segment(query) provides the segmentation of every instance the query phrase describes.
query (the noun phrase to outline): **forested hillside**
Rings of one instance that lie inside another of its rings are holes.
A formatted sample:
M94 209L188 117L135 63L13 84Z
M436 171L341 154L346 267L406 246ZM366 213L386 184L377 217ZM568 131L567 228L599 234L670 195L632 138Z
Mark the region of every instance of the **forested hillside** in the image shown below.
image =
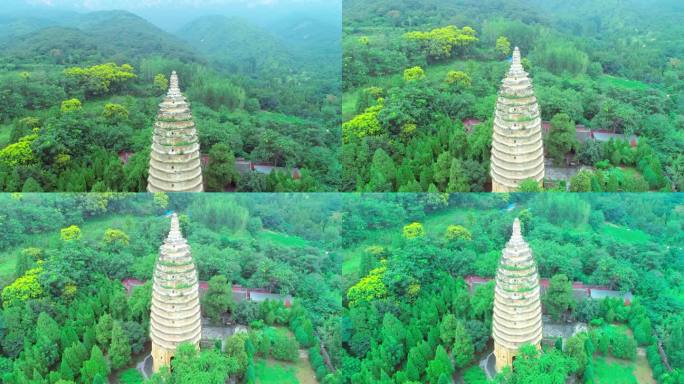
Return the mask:
M200 280L210 282L202 301L202 312L207 321L204 325L226 327L225 317L246 328L249 332L225 338L225 351L208 346L198 353L192 348L178 352L170 376L160 372L151 382L172 384L183 382L224 383L229 375L240 382L250 383L265 374L254 367L273 360L294 366L303 352L308 357L301 361L321 380L330 373L322 355L325 348L338 349L336 316L341 308L339 268L341 260L336 250L340 243L341 223L335 214L341 203L341 197L318 195L305 199L289 194L267 195L253 194L231 197L215 194L1 194L0 199L0 227L4 234L0 240L0 383L143 383L142 377L134 368L149 352L149 324L152 274L159 254L159 247L169 231L168 211L174 210L179 215L183 234L191 247ZM247 300L235 301L229 290L233 284L293 296L291 308L276 301L255 302ZM127 291L121 283L125 279L137 279L147 283Z
M617 199L615 194L493 194L416 195L412 194L375 194L362 196L345 205L343 265L345 310L341 318L343 351L334 359L340 363L339 379L345 383L451 383L462 378L467 383L563 383L571 376L584 383L655 383L681 383L684 378L683 335L684 288L682 284L684 241L683 197L673 194L626 194ZM530 244L541 278L550 278L550 288L542 297L543 312L550 317L543 325L585 323L589 328L567 339L561 348L555 338L544 344L544 354L528 349L514 361L514 372L506 371L490 382L477 364L492 351L491 336L494 281L470 288L463 279L471 274L483 279L494 277L502 251L511 234L513 218L521 219L524 239ZM573 294L572 281L634 294L631 300L578 298ZM666 366L658 350L660 344L670 367Z
M0 18L0 102L0 188L7 191L145 191L153 122L172 69L178 71L182 90L189 99L199 133L201 150L206 156L205 177L207 190L237 189L243 191L306 190L337 190L337 150L339 146L339 64L315 55L303 55L300 44L291 28L283 28L283 38L244 21L220 16L199 18L173 35L158 28L134 14L123 11L103 11L86 14L46 11L45 15L6 15ZM278 167L279 171L267 175L250 171L237 176L235 158ZM317 27L324 36L333 26L322 24ZM300 169L295 180L287 169Z
M569 181L571 191L665 191L684 188L684 118L684 76L681 19L684 11L677 1L511 1L431 0L418 3L403 0L371 1L347 0L343 8L343 147L341 155L344 189L367 191L483 191L489 188L489 162L494 108L499 85L509 66L512 49L520 46L525 69L531 74L545 127L545 152L555 167L574 166L576 175ZM564 189L566 185L556 183L554 187Z

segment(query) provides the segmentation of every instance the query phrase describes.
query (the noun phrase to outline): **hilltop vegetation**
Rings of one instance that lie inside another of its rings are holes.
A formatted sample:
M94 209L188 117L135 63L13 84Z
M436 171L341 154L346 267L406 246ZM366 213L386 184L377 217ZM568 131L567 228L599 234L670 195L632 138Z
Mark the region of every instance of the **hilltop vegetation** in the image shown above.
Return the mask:
M570 181L574 191L633 191L682 189L684 164L683 85L681 8L675 1L658 1L656 6L647 1L580 2L433 0L417 3L401 0L371 2L351 0L344 2L343 43L343 144L341 156L343 189L366 191L483 191L488 188L492 121L497 91L509 64L508 59L514 46L521 47L524 65L533 80L543 119L552 123L544 144L547 155L560 167L571 161L591 168ZM579 142L574 134L575 123L625 136L638 135L639 143L635 148L623 140ZM469 118L477 123L466 128L461 122Z
M282 39L243 20L216 17L200 18L172 36L137 16L123 11L105 11L87 14L52 14L36 19L22 15L0 18L0 30L9 34L0 38L0 122L0 189L7 191L144 191L154 118L171 70L178 71L182 90L190 102L198 130L202 152L209 156L207 190L235 189L244 191L303 190L337 190L338 107L339 68L320 56L300 55L300 45L291 46ZM274 172L268 176L249 172L241 178L233 178L235 157L267 163L284 168L301 168L301 178L293 180L288 172ZM131 76L108 83L118 68L124 68ZM62 109L62 102L76 99L81 108ZM317 25L325 31L328 25Z
M682 235L682 198L674 194L626 194L617 201L614 194L495 194L422 195L418 194L365 195L345 205L344 245L344 311L340 320L343 328L340 378L343 383L448 383L463 374L467 384L488 382L478 366L478 361L490 351L494 281L477 286L470 293L463 279L467 275L494 278L502 250L510 237L513 218L520 217L524 237L531 247L541 278L551 278L549 293L542 298L544 312L557 322L580 321L590 324L589 330L568 339L563 348L546 344L543 355L529 347L515 360L513 372L503 372L493 383L564 383L570 375L582 382L595 383L618 373L606 365L607 358L629 367L636 358L636 344L644 347L655 379L662 383L681 383L684 366L681 351L684 302L680 277L684 269L681 258L684 242ZM577 281L635 294L629 306L617 299L575 301L569 281ZM666 369L658 353L657 342L661 342L673 371ZM632 232L640 241L624 241ZM632 370L625 367L623 377L632 376Z
M228 315L234 323L249 327L250 333L226 338L225 349L205 348L199 353L192 347L179 347L171 374L162 372L149 382L172 384L202 377L202 383L223 384L229 375L243 383L253 383L256 377L255 367L263 358L291 362L299 359L298 349L309 349L309 363L320 381L330 373L321 354L321 345L333 351L338 349L337 324L332 316L340 312L341 300L339 289L339 258L335 250L340 242L340 222L333 213L340 203L341 197L315 197L305 200L289 194L267 195L251 194L231 198L217 194L1 194L0 199L0 225L5 234L0 240L0 264L12 264L11 272L0 271L0 384L32 383L39 384L62 382L83 383L112 382L131 363L135 364L148 341L152 275L160 247L169 230L169 220L164 213L173 210L179 214L183 235L188 240L200 279L210 282L208 290L202 299L202 312L211 324L222 326L222 315ZM234 302L230 289L232 283L293 296L292 308L287 308L280 302L267 301L259 304L249 301ZM120 280L134 278L149 282L127 293Z

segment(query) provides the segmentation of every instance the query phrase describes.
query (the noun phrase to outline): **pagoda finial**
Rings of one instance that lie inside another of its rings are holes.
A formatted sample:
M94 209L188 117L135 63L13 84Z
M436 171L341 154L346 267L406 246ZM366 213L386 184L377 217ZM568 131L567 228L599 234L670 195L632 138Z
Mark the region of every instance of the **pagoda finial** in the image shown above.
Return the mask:
M520 64L521 62L521 56L519 48L516 46L514 49L512 56L512 63L515 64Z
M513 223L512 230L512 237L520 237L522 236L521 231L521 227L520 220L517 218L515 218Z
M182 233L181 233L179 220L177 215L174 211L174 213L172 213L171 218L170 230L168 234L167 239L173 241L182 239Z

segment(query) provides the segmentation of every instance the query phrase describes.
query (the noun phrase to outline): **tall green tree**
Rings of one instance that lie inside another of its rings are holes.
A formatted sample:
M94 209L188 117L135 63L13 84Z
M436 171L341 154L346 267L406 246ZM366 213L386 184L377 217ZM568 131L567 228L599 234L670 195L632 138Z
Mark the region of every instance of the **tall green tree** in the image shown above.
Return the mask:
M559 321L564 316L568 310L574 309L576 302L572 292L572 284L566 275L562 274L557 274L552 277L549 283L549 287L543 297L542 301L547 311L555 321Z
M131 357L131 347L129 343L128 337L125 333L119 321L115 321L112 326L111 339L111 343L109 349L109 356L113 369L118 369L127 365Z
M209 155L209 164L205 169L204 174L208 191L213 191L220 192L224 191L226 187L232 183L238 183L239 175L235 167L235 157L232 151L226 144L219 143L212 146Z
M215 324L219 324L222 315L227 312L235 310L235 306L230 285L225 276L218 275L211 278L208 283L208 289L202 299L202 307L204 310L207 317Z
M566 113L558 113L550 120L551 128L545 141L547 155L551 157L556 165L560 165L564 163L565 155L573 151L577 151L579 147L579 143L576 137L576 132L575 124Z

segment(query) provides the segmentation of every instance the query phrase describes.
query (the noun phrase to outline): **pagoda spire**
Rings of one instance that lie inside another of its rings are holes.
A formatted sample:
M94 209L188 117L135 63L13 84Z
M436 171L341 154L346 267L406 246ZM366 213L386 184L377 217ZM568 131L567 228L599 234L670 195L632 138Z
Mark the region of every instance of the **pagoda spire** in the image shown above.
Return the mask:
M521 56L519 48L515 47L510 68L502 82L497 101L493 125L490 171L493 192L511 192L516 191L522 181L530 179L536 181L541 185L544 177L544 152L542 140L542 123L540 111L534 92L532 83L522 65Z
M520 346L524 344L531 344L539 348L542 337L542 317L539 280L536 264L531 251L521 232L520 220L516 218L513 223L512 234L502 253L496 276L492 335L494 340L494 353L496 361L496 370L500 371L506 366L511 366Z
M147 191L152 192L203 192L203 186L199 143L189 104L181 93L177 73L173 71L170 78L170 85L167 93L160 105L160 109L154 125L152 148L149 166Z
M169 366L178 345L185 342L193 344L198 348L201 336L201 321L198 280L196 271L189 246L182 235L177 215L173 213L171 217L171 226L167 237L161 246L153 277L153 283L150 322L150 336L152 343L153 372L157 372L162 366Z

